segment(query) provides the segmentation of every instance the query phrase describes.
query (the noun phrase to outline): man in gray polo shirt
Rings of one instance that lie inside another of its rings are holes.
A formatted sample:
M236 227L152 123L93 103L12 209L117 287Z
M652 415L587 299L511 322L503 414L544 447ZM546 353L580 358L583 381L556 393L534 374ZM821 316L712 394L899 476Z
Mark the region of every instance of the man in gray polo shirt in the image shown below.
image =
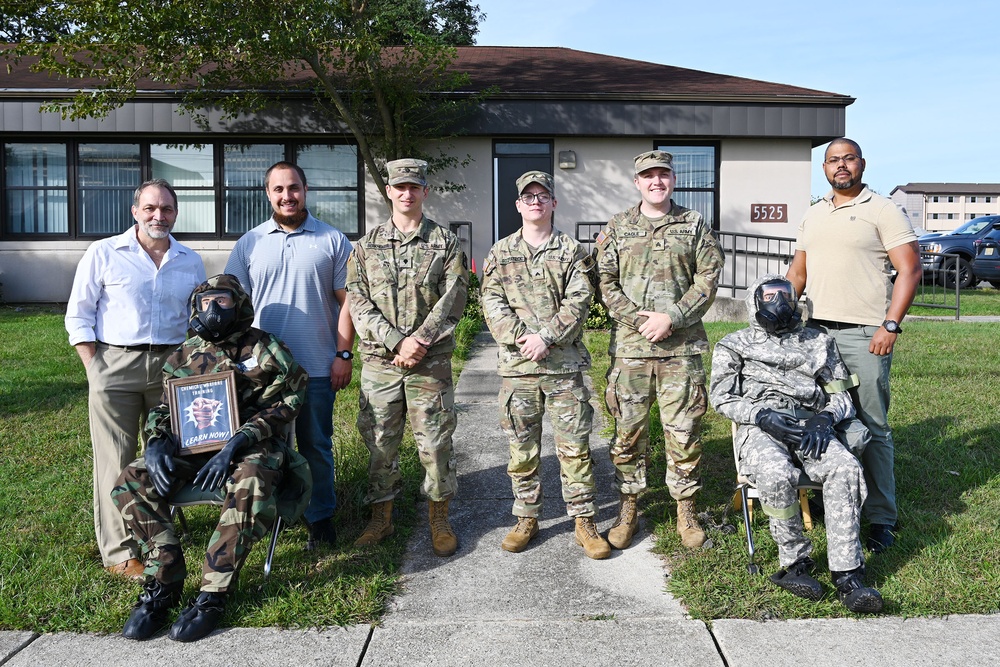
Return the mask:
M235 245L224 271L237 277L251 298L256 315L254 326L280 337L291 350L296 360L309 374L306 402L296 421L296 440L299 451L309 462L314 482L312 498L305 514L310 533L307 549L313 548L320 542L332 545L337 539L332 519L336 505L332 435L332 418L335 393L350 384L352 372L352 350L355 334L346 298L347 261L353 246L343 233L313 217L306 208L307 180L301 168L289 162L278 162L269 168L264 176L265 189L273 210L272 218L246 233Z

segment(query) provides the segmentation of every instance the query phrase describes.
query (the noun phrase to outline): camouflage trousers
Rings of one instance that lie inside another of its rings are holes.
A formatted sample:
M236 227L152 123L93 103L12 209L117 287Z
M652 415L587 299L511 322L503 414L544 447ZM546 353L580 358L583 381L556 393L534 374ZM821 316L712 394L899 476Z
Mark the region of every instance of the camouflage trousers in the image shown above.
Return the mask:
M420 462L425 472L421 490L424 496L433 501L449 500L457 491L456 464L452 443L457 421L454 404L451 358L450 353L425 358L412 369L398 368L379 358L366 358L362 369L357 427L370 453L369 470L369 489L365 499L368 504L394 499L402 490L402 480L399 465L399 449L407 416L416 442Z
M700 422L707 409L707 396L703 363L700 355L659 358L615 358L608 372L608 383L605 398L608 409L615 421L615 435L610 447L610 457L616 468L616 480L622 494L635 494L646 488L647 451L649 444L649 416L653 400L657 400L665 443L667 469L665 480L671 495L676 500L692 498L701 488L699 465L701 455Z
M271 531L277 516L276 503L273 492L282 475L284 452L257 446L237 454L234 469L223 487L225 495L218 524L210 539L202 571L201 591L224 592L232 589L239 571L255 542ZM139 544L146 574L165 584L181 582L186 578L186 566L180 543L175 533L168 501L158 494L147 473L144 458L140 457L123 470L111 498L121 513L127 527ZM176 478L185 483L192 479L214 453L206 453L176 458Z
M589 402L590 394L584 384L582 373L549 375L544 374L503 377L499 398L500 424L509 439L510 456L508 470L514 495L513 516L539 518L542 504L542 487L539 473L543 414L548 409L552 426L562 485L562 495L569 517L596 515L593 463L590 453L589 438L592 427L593 409Z
M867 494L862 468L857 459L838 440L831 440L826 452L819 461L802 457L755 426L743 426L736 437L744 439L740 447L740 470L758 489L763 510L769 517L770 531L777 545L780 565L784 568L812 553L812 543L804 534L795 485L802 469L813 481L823 484L824 519L827 535L828 563L831 571L845 571L854 569L864 563L859 536L861 509Z

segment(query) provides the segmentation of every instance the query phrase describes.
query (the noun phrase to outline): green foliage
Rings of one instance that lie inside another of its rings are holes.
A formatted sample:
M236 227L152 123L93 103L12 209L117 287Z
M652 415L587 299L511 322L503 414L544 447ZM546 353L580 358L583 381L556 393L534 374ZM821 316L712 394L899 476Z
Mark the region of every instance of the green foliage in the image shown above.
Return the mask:
M595 299L592 303L589 312L585 325L585 328L589 330L609 330L612 322L605 306Z
M33 70L50 72L68 79L92 78L102 82L95 89L83 88L72 99L48 103L44 108L61 112L65 118L101 117L135 97L138 88L150 82L179 90L182 109L206 124L205 109L219 108L231 120L242 114L266 111L281 114L285 106L317 100L314 108L326 118L326 130L347 131L355 138L369 174L383 194L385 184L379 169L380 162L406 156L420 156L428 138L441 138L458 117L470 110L479 99L452 94L463 88L468 76L452 69L456 45L472 43L484 14L468 0L298 0L293 3L233 3L226 0L173 0L169 2L109 2L105 0L83 0L71 3L52 3L17 16L22 41L10 55L16 61L31 57ZM430 155L436 167L456 163L446 155ZM73 31L62 34L53 25L73 25Z
M1000 353L995 344L995 323L910 321L895 349L891 381L893 400L890 416L895 441L897 493L902 529L893 548L881 555L867 555L868 581L883 593L889 614L906 617L963 613L996 613L1000 604L1000 522L1000 436L995 423L1000 408ZM779 590L763 575L750 575L741 519L729 508L736 483L729 422L710 409L702 423L702 476L704 487L697 500L713 546L693 552L683 548L675 529L675 505L663 483L665 467L662 433L655 408L651 416L650 486L643 494L639 504L670 570L668 589L686 605L691 615L701 619L730 618L765 619L851 616L833 594L826 563L826 537L821 518L807 535L813 541L819 579L829 594L820 602L805 601ZM776 549L758 505L753 525L758 561L766 575L778 570ZM595 361L591 371L596 393L602 396L606 382L608 333L588 332L586 341ZM743 325L735 323L706 323L711 345ZM737 528L732 534L721 530L723 523ZM705 355L706 368L710 368L710 355Z
M483 314L481 300L481 284L477 274L470 271L470 277L468 291L468 296L463 315L465 317L483 322Z

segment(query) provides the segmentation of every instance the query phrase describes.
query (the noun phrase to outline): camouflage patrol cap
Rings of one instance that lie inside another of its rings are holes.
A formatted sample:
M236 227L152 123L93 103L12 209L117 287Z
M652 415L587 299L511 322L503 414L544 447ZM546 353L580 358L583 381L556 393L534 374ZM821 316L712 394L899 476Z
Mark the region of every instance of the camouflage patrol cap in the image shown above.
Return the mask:
M516 185L519 196L527 186L532 183L537 183L547 190L549 193L554 195L554 186L553 177L546 172L534 170L525 173L516 180Z
M392 186L404 183L411 183L426 187L427 185L427 170L428 164L426 161L412 158L405 158L392 161L386 163L386 167L388 174L388 184Z
M673 158L672 154L668 152L659 150L653 150L641 154L635 157L635 174L637 175L646 170L653 168L659 167L674 171L672 162Z

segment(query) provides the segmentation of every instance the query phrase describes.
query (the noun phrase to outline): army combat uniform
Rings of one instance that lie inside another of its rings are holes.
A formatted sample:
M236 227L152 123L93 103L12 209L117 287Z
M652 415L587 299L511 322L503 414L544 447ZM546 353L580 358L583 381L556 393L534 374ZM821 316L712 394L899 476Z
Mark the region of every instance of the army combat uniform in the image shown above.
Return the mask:
M613 362L609 369L605 403L615 420L615 436L610 449L621 494L637 494L646 487L646 453L648 446L648 418L653 399L657 399L665 440L667 465L666 482L674 500L690 500L701 487L698 468L701 453L700 422L708 406L701 353L707 350L707 336L701 320L713 301L724 257L712 232L699 213L672 203L670 213L652 220L641 214L638 205L614 216L597 239L600 297L613 321L609 349ZM651 343L637 330L645 318L636 313L645 310L668 314L672 321L672 334L657 343Z
M790 333L770 334L755 321L754 292L759 284L778 275L762 278L749 289L747 300L751 326L726 336L714 347L710 391L712 408L738 425L736 437L740 472L757 486L764 512L769 516L771 533L778 547L780 565L786 568L811 554L812 544L804 535L795 486L801 468L814 481L822 483L830 571L850 571L864 564L859 536L861 508L867 493L861 465L852 453L837 439L831 440L820 460L804 456L754 425L757 413L765 408L787 413L801 420L821 411L828 413L841 428L849 422L861 423L851 419L856 412L847 390L850 375L831 337L814 329L798 326Z
M189 337L167 360L163 368L164 395L159 406L151 410L147 424L147 440L171 436L168 380L235 370L239 431L247 436L249 444L234 456L235 468L224 484L223 510L216 529L211 537L203 567L202 592L229 592L253 544L270 531L277 515L276 486L281 480L288 456L300 456L285 449L284 436L305 400L308 376L281 341L273 335L251 327L253 311L250 301L232 276L222 275L210 279L195 290L195 294L208 290L229 289L238 295L238 331L216 343L197 336ZM144 458L139 458L124 470L111 496L142 550L147 575L168 586L183 582L186 572L184 557L169 512L168 498L160 497L148 475ZM191 481L215 452L175 457L175 478L182 482ZM308 489L302 496L300 514L309 498Z
M519 517L538 517L541 511L542 493L539 471L543 412L548 409L553 427L557 458L560 463L563 495L569 517L595 516L595 485L589 443L593 412L582 373L590 367L590 356L582 340L583 327L594 293L594 260L578 242L556 229L546 243L533 252L518 231L495 244L486 259L482 289L483 316L498 344L498 373L503 377L499 400L501 426L509 438L510 454L508 469L515 499L512 513ZM536 362L522 356L517 339L527 334L539 334L550 347L548 356Z
M417 229L408 235L398 231L391 219L367 233L357 244L348 262L348 289L352 317L359 337L358 348L363 361L357 426L370 452L368 503L392 501L402 489L398 452L407 414L425 472L422 493L433 502L450 499L457 491L457 481L452 439L456 426L451 360L454 343L453 332L463 312L468 291L468 268L457 237L424 216ZM391 365L398 345L407 335L431 342L425 356L415 367L407 369Z

